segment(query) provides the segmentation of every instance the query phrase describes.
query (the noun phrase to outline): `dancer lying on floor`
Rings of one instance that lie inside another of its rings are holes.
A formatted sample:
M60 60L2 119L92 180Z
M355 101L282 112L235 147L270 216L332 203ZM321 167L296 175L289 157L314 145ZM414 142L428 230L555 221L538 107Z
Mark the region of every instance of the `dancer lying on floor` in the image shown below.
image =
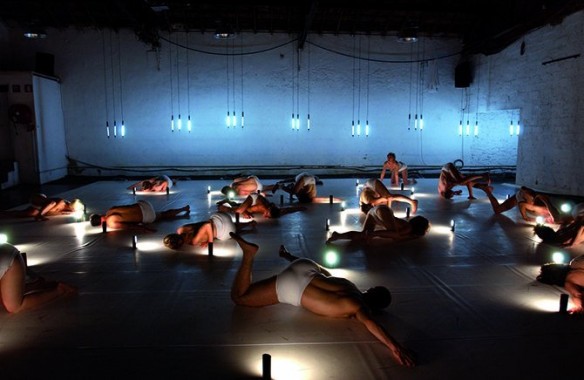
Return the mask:
M411 208L412 215L417 212L418 204L418 200L414 200L404 195L391 193L383 183L379 179L371 178L366 181L360 194L360 207L363 212L366 213L374 206L380 205L384 204L391 208L393 201L407 203Z
M252 272L254 259L259 247L255 244L246 241L238 235L231 233L232 237L237 241L243 252L242 260L232 286L231 295L232 300L238 305L253 307L260 307L283 303L303 308L315 314L327 317L344 318L354 318L365 326L368 330L372 334L389 349L394 358L399 364L410 367L414 367L414 360L410 353L388 333L386 329L372 318L372 311L386 308L391 303L391 294L387 288L378 286L363 292L358 289L355 284L347 279L334 277L324 268L311 260L297 257L288 252L284 246L280 246L280 256L292 263L279 274L256 282L252 282Z
M173 249L178 249L186 244L202 247L206 247L216 239L221 240L227 240L231 238L230 234L243 231L255 227L257 223L253 220L246 223L234 223L230 214L223 212L218 212L211 215L209 219L201 222L186 224L178 228L176 233L169 234L164 237L163 242L166 247Z
M299 211L306 210L306 207L300 206L279 207L260 194L251 194L240 204L225 200L217 202L218 206L218 211L231 213L230 212L239 214L245 218L252 219L254 214L260 214L266 218L278 218L284 215Z
M408 220L397 218L394 215L392 210L386 205L379 205L372 208L367 214L364 222L362 231L349 231L342 233L333 231L327 242L328 243L338 240L346 240L367 242L368 240L376 237L392 239L398 241L413 239L419 237L424 236L430 227L429 221L420 215Z
M317 190L316 186L319 181L317 177L305 172L297 174L294 178L283 180L278 182L274 191L279 188L297 198L300 203L309 203L313 202L317 195Z
M232 190L236 195L243 196L248 196L246 195L261 193L269 191L274 191L278 187L275 185L263 185L257 176L252 175L247 177L241 177L234 179L230 186L224 186L221 191L224 195L229 196L229 194Z
M580 244L584 242L584 203L580 203L574 209L572 215L572 221L562 225L556 230L555 230L548 226L541 225L537 225L534 227L534 231L537 236L541 238L544 243L559 245L565 247L569 247Z
M26 286L26 275L27 269L22 255L18 249L9 243L0 244L0 298L6 310L10 313L15 313L35 308L60 298L77 293L76 289L69 285L59 282L52 283L53 286L49 286L38 288L33 292Z
M569 264L562 264L550 263L542 265L537 280L540 282L551 285L562 286L570 294L573 306L568 312L571 314L584 315L583 303L584 277L584 254L571 260Z
M567 218L558 211L551 201L549 195L538 192L525 186L521 186L514 196L510 197L501 203L497 200L493 194L493 187L485 184L476 184L475 187L484 191L488 198L495 214L499 214L517 207L523 219L529 222L534 222L538 216L544 217L547 223L553 223L557 224L572 220L571 215Z
M178 209L172 209L159 212L156 212L150 202L140 199L137 203L128 205L114 206L109 209L105 215L93 214L90 217L90 222L92 226L99 226L105 222L108 228L117 229L125 229L136 228L148 231L156 231L146 225L158 221L186 217L190 216L190 206L188 205Z
M34 218L35 220L42 221L48 220L47 216L52 216L68 214L72 213L78 210L83 210L84 206L79 199L73 199L71 202L62 198L54 197L49 198L44 194L38 193L32 195L30 199L31 205L25 209L0 211L0 219L25 218Z
M130 190L136 189L136 191L149 192L164 192L168 189L172 188L174 184L173 180L166 175L162 175L152 178L140 181L126 188Z

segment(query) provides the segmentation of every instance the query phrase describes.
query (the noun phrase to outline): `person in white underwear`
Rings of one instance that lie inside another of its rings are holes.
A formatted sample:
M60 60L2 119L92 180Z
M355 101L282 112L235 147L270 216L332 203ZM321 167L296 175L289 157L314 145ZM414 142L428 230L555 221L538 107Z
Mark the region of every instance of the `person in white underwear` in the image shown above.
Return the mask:
M260 214L266 218L278 218L286 214L306 210L306 207L298 206L279 207L260 194L249 194L241 204L239 204L225 200L217 202L218 206L218 211L231 213L229 212L237 213L245 218L252 219L254 214Z
M18 249L9 243L4 243L0 245L0 297L3 305L9 313L15 313L35 308L62 297L76 293L76 288L70 285L60 282L54 283L54 286L45 287L41 289L37 289L33 292L27 289L26 280L27 269L22 255Z
M280 246L280 256L292 263L280 274L255 282L251 281L254 259L259 247L255 244L247 241L233 232L232 237L241 247L243 254L242 260L233 282L231 292L231 298L236 305L255 307L260 307L284 303L301 307L315 314L327 317L346 318L354 318L363 324L368 330L372 334L389 349L394 359L400 364L412 368L415 364L412 354L390 335L384 327L372 318L372 311L382 309L388 306L391 301L391 294L387 288L379 286L371 288L364 292L360 291L354 283L344 278L334 277L324 268L313 261L306 259L300 259L288 252L284 246Z
M176 232L167 235L163 238L163 242L166 247L173 249L179 249L185 244L202 247L205 248L216 239L219 240L227 240L231 238L230 233L240 232L246 229L255 227L257 223L253 221L245 223L237 223L233 222L231 215L225 212L217 212L212 214L208 220L195 223L186 224L178 228Z
M497 199L493 194L493 187L485 184L476 184L475 187L484 191L490 202L494 213L499 214L517 207L522 217L526 221L531 222L535 221L537 216L541 216L545 218L546 223L560 224L561 223L569 222L573 219L571 215L563 214L554 206L549 195L524 186L521 186L514 196L508 198L501 203Z
M317 197L317 190L316 186L318 181L317 177L306 172L302 172L295 176L294 178L280 181L276 184L276 189L280 188L284 191L292 195L296 196L300 203L310 203Z
M425 235L430 228L429 220L421 216L417 216L408 220L397 218L394 215L392 210L386 205L381 204L372 208L367 214L361 231L348 231L341 233L333 231L327 242L328 243L338 240L362 241L366 242L370 239L377 237L391 239L398 241L407 240L417 238Z
M105 215L93 214L90 217L90 222L92 226L99 226L103 223L106 222L108 228L116 229L139 228L149 231L155 231L146 225L156 221L172 219L180 217L188 217L190 214L190 206L188 205L178 209L171 209L159 212L156 212L150 202L140 199L137 203L128 205L114 206L109 209Z
M360 208L365 214L373 207L381 204L385 204L391 208L392 204L394 201L406 203L411 207L411 213L413 214L417 213L418 201L403 195L391 193L379 179L371 178L366 181L360 194Z
M487 185L490 185L490 177L488 173L469 176L463 175L453 163L449 162L442 167L438 182L438 192L440 196L447 199L451 199L453 196L462 194L462 190L451 190L456 186L466 186L468 191L468 199L476 199L473 194L473 187L479 187L475 186L482 181Z
M406 164L400 161L397 161L395 153L391 152L387 154L387 159L383 164L381 173L379 178L382 182L385 177L386 171L389 171L391 176L391 185L399 185L399 177L401 173L403 184L406 185L410 184L410 182L415 182L415 180L409 181L408 178L408 168Z
M225 186L220 190L224 195L229 196L229 192L233 191L236 195L241 196L246 196L252 194L260 193L269 191L273 191L276 187L275 185L263 185L257 176L253 175L245 177L241 177L234 179L230 186Z
M582 316L584 313L583 299L584 295L584 255L580 255L571 260L569 264L564 264L550 263L542 265L540 269L540 273L537 277L538 281L546 284L564 287L571 297L573 307L568 310L570 314Z
M150 179L143 180L136 183L126 188L129 190L136 189L137 191L150 192L163 192L167 190L172 188L174 183L169 176L165 175L161 175L159 176L150 178Z

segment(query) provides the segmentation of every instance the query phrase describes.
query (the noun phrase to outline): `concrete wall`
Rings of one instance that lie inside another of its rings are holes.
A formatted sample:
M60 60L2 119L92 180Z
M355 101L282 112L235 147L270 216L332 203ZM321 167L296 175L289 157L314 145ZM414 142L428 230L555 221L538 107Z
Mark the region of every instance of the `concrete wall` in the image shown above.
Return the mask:
M584 194L576 159L582 136L578 122L580 57L542 66L542 62L581 52L583 14L577 13L558 26L542 28L525 36L525 54L520 55L521 40L496 56L473 56L473 84L464 89L454 87L454 70L460 59L460 41L423 38L415 45L399 44L392 37L310 36L304 49L298 53L292 35L242 35L226 42L214 40L211 34L177 33L163 35L161 49L154 49L137 40L132 31L50 31L47 40L27 42L8 30L0 40L12 54L0 57L3 70L33 66L36 51L55 54L55 74L61 78L67 141L70 156L79 162L80 174L142 173L150 170L192 173L210 172L218 168L248 168L257 174L265 167L315 165L321 173L341 167L354 169L379 167L390 150L411 166L436 166L460 158L469 166L495 166L518 165L518 182L551 191ZM170 118L180 113L184 122L190 111L193 131L170 132ZM245 127L227 128L225 122L226 111L245 111ZM123 117L127 136L107 139L105 125L120 124ZM458 125L462 118L463 124L479 122L479 136L459 136ZM368 118L371 130L369 136L351 136L351 121L364 123ZM416 113L424 115L425 130L407 129L409 113L413 119ZM303 121L299 132L290 129L291 113L298 113ZM509 123L521 119L521 136L509 136ZM307 132L305 119L310 112L312 128ZM101 167L90 170L85 165Z

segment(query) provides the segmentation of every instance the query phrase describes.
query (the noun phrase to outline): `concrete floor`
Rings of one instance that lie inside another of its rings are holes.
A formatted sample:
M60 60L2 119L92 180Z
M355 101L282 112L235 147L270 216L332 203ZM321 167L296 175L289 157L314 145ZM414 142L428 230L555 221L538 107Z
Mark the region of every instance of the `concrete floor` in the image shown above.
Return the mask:
M395 364L386 348L354 320L324 318L285 304L256 309L234 306L228 293L242 254L235 241L215 242L212 258L205 249L190 247L175 252L162 246L162 237L182 224L207 219L220 195L206 193L209 186L216 191L229 182L218 180L179 181L170 194L133 194L125 189L131 182L105 180L56 194L67 199L80 198L88 205L87 213L104 212L108 207L147 199L159 210L191 205L191 218L155 223L156 232L109 231L105 234L85 222L77 222L70 216L53 217L50 221L1 220L0 229L20 250L27 253L30 267L45 277L77 285L80 294L36 310L13 315L0 310L0 367L3 378L152 378L241 379L261 378L262 354L271 354L273 379L520 379L566 379L578 373L584 328L584 321L558 312L561 289L534 281L541 264L550 261L554 251L562 252L567 260L584 253L584 246L561 250L541 243L515 209L495 217L483 193L476 190L477 200L468 201L465 193L451 202L438 198L436 190L437 179L419 179L414 196L420 203L418 214L431 220L432 228L426 237L403 243L379 240L366 246L339 241L329 248L324 244L331 231L359 230L363 219L356 209L358 203L356 178L324 179L318 191L324 202L308 205L308 210L273 220L257 217L258 229L242 236L260 245L254 269L254 279L269 277L287 265L276 253L281 243L298 256L308 257L327 265L335 275L346 277L364 289L374 285L385 285L393 292L393 304L377 318L396 338L415 353L419 365L411 370ZM514 187L496 182L495 189L499 199L514 193ZM341 213L341 204L328 204L329 194L347 201L347 210ZM404 217L405 204L396 204L396 215ZM138 234L138 249L132 249L132 236ZM457 222L455 232L450 231L450 220ZM278 204L281 190L272 197ZM325 261L336 256L337 263ZM332 226L326 231L327 218Z

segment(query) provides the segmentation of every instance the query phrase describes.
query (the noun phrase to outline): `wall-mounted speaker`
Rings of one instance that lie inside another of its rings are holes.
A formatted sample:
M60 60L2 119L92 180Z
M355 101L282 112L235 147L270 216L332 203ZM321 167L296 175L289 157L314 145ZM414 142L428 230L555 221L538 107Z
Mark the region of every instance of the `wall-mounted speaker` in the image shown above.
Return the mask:
M472 70L470 62L462 62L457 65L455 69L455 88L465 88L469 87L472 82Z

